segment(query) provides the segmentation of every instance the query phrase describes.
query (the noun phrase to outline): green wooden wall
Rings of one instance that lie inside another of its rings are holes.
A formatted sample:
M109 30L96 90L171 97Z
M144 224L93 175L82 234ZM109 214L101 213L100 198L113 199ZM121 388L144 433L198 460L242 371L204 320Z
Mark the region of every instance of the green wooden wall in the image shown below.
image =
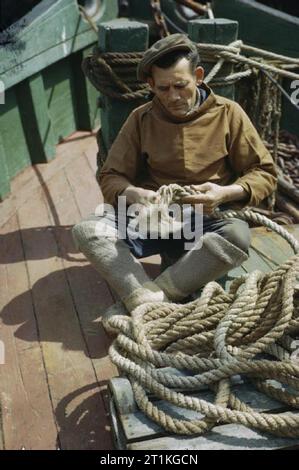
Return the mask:
M6 196L10 189L10 180L26 167L31 164L50 161L54 156L56 144L76 130L92 130L100 124L100 116L98 106L98 93L83 74L81 67L83 57L90 52L97 41L97 36L88 23L84 22L79 12L76 0L44 0L25 17L25 26L21 29L16 28L15 42L10 47L0 48L0 79L5 85L4 103L0 105L0 199ZM117 0L103 0L101 22L115 18L118 12Z

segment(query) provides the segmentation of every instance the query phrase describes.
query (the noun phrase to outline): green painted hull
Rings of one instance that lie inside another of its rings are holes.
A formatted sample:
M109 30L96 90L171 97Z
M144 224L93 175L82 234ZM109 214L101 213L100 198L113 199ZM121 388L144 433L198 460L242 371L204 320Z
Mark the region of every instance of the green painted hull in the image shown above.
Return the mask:
M97 41L97 36L88 23L84 21L79 12L76 0L44 0L28 14L12 26L10 34L2 33L2 39L13 37L13 41L5 47L0 48L0 79L5 88L0 109L0 199L9 193L11 179L27 166L36 163L47 162L55 156L55 145L65 137L77 130L93 130L100 122L99 112L97 104L98 93L85 77L81 69L82 59L92 48ZM104 0L98 22L110 20L116 17L118 13L117 0Z

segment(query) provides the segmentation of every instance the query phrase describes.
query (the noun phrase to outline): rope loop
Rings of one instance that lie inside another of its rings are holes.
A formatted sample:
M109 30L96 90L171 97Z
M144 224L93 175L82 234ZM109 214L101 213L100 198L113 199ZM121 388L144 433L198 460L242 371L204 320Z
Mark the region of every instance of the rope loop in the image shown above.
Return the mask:
M237 217L247 221L256 221L281 235L294 248L295 254L272 272L264 274L258 271L234 279L227 292L215 281L208 283L203 289L200 297L186 304L164 303L147 303L138 307L128 316L111 316L108 325L119 333L109 349L110 360L130 379L137 404L142 411L166 430L176 434L187 435L202 434L210 430L217 424L231 423L240 424L279 436L299 438L299 415L294 412L280 413L264 413L250 407L235 394L233 386L239 376L253 385L262 393L295 409L299 408L299 362L294 355L293 336L299 333L299 304L296 292L299 269L299 243L291 234L274 222L262 215L248 210L217 212L214 217L225 218ZM149 393L176 406L197 412L199 417L189 420L176 418L165 412L149 397ZM162 187L159 192L162 203L169 204L195 192L190 186L171 185ZM201 398L195 393L207 386L214 396L214 401ZM182 376L172 372L169 367L182 371Z

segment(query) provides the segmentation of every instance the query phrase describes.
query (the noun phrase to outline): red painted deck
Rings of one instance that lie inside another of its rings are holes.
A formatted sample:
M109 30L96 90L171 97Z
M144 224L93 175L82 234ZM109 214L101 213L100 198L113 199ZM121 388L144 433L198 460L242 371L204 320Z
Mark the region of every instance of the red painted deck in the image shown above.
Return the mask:
M103 449L108 450L113 448L108 412L106 388L107 381L118 373L108 358L108 350L111 340L101 326L101 312L114 301L106 284L81 254L75 249L70 230L72 226L89 213L103 200L94 176L95 172L97 147L94 135L80 132L75 134L57 147L57 157L50 163L28 168L13 180L11 195L0 204L0 338L5 348L5 363L0 365L0 449ZM154 273L157 269L158 258L147 258L147 266Z

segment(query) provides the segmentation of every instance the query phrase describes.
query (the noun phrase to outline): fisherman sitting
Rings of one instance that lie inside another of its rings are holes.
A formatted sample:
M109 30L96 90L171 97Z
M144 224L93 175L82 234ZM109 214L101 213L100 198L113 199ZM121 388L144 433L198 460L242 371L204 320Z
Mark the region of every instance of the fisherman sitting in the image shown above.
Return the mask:
M150 85L155 98L132 112L120 131L110 150L106 161L100 173L99 179L105 202L118 209L110 212L93 214L76 225L73 230L74 239L81 250L121 299L118 313L131 311L145 302L180 301L210 281L218 279L247 259L250 240L250 231L247 223L239 219L221 220L213 217L214 210L220 207L239 208L257 205L275 190L276 174L273 161L248 116L236 102L217 95L203 82L204 70L199 64L199 58L196 46L184 34L173 34L156 42L144 55L137 69L138 78ZM193 185L198 194L183 198L181 203L192 205L189 213L193 227L196 215L195 204L203 205L202 236L196 237L191 249L186 250L184 238L133 236L129 228L137 215L125 215L125 236L120 236L119 225L124 212L119 209L119 197L125 197L126 208L133 204L149 201L158 203L157 190L162 186L175 183L184 186ZM174 262L153 281L147 275L138 259L160 253Z

